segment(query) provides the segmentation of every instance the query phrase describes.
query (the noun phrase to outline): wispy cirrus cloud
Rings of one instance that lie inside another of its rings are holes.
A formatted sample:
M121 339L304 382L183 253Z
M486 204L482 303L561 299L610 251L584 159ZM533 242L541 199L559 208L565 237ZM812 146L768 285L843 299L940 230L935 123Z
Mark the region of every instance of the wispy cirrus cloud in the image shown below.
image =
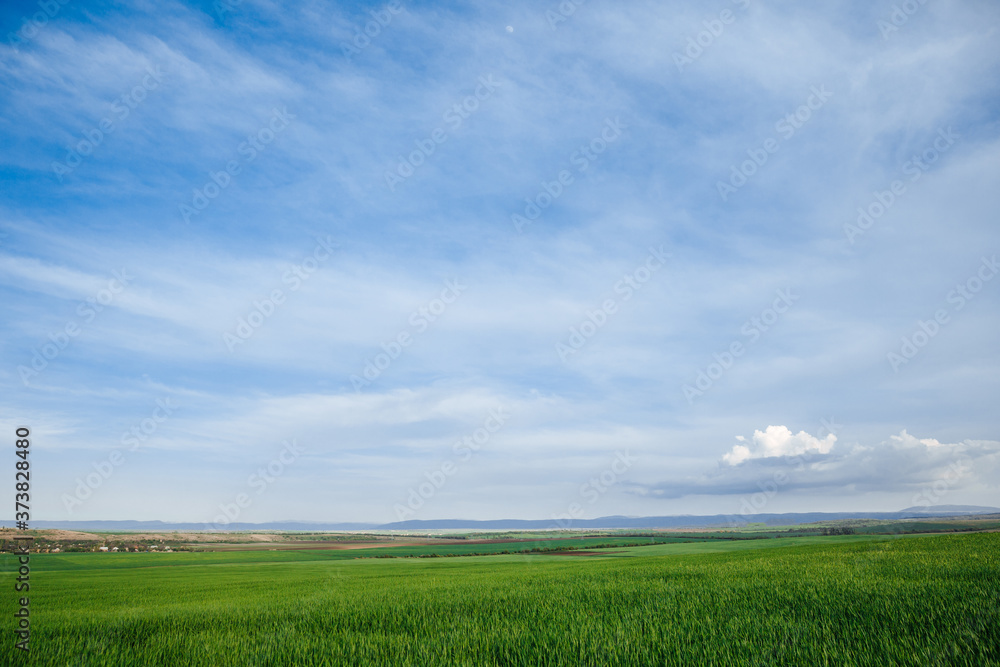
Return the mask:
M271 442L297 428L312 442L297 484L270 490L261 518L384 519L385 500L479 420L485 403L511 404L519 416L428 511L484 517L508 507L530 516L540 503L560 513L584 482L607 467L606 453L626 446L640 461L590 511L607 514L711 511L798 456L804 468L790 473L799 508L870 502L873 509L911 504L907 489L932 476L947 457L968 455L978 467L955 491L985 505L997 426L985 400L1000 388L995 345L999 294L985 286L898 375L884 361L997 246L998 175L996 7L987 3L930 2L887 40L877 27L892 3L788 6L741 2L620 5L587 2L554 30L538 4L487 2L464 8L406 3L365 50L348 58L341 47L377 6L243 1L222 15L184 3L67 6L28 44L0 44L0 180L0 292L6 308L0 327L0 420L52 425L51 476L65 487L167 395L184 406L88 512L129 510L146 519L161 505L129 500L135 488L170 493L172 476L200 455L202 481L227 480L245 452L270 456ZM842 231L944 127L961 137L854 246ZM823 86L834 94L727 202L715 184L777 132L776 125ZM469 287L358 396L349 379L413 325L410 318L457 278ZM123 268L135 279L25 387L18 374ZM555 347L611 297L618 312L565 364ZM575 181L520 235L509 221L566 169ZM626 301L614 286L633 273L652 245L670 248L670 262ZM680 72L673 56L723 8L738 16ZM240 170L202 212L185 220L177 209L235 160ZM441 126L450 131L393 193L384 177ZM296 116L251 162L240 149L278 107ZM692 406L682 389L737 343L745 348ZM53 168L107 117L115 124L61 183ZM628 129L582 171L572 161L617 117ZM277 289L284 299L241 345L227 346L224 336L267 305ZM456 128L444 118L485 80L497 85ZM115 110L152 68L163 77L123 119ZM799 300L777 322L763 321L778 289L793 289ZM299 278L319 237L336 240L339 251ZM833 435L781 424L815 424L820 413L835 412L847 426ZM21 16L5 6L0 23L17 26ZM186 513L212 502L197 491ZM39 512L62 512L42 495ZM539 503L513 506L520 495Z

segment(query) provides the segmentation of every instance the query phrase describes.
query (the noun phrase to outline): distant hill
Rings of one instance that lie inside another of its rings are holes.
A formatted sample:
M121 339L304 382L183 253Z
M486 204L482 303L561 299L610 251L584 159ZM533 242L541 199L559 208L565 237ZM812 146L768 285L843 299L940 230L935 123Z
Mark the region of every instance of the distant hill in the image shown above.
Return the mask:
M1000 513L1000 508L980 506L960 505L938 505L925 507L915 506L900 510L904 513L919 513L923 515L945 515L949 516L964 515L989 514Z
M615 516L567 521L547 520L505 520L483 521L445 520L414 520L384 524L377 528L381 530L420 530L465 529L507 530L526 529L538 530L562 528L593 529L632 529L721 527L755 523L770 525L795 525L825 521L852 519L868 519L897 520L918 518L1000 513L1000 508L955 506L933 506L929 508L917 507L895 512L786 513L746 515L712 515L706 516L690 515L647 517L633 517Z
M100 520L88 521L44 521L32 520L31 527L37 529L55 529L89 531L144 531L148 532L163 531L205 531L214 529L214 525L203 523L172 523L157 521L137 521L133 520L113 521ZM254 523L232 523L226 529L233 531L273 530L288 531L358 531L377 529L378 524L366 523L313 523L289 521ZM4 523L8 527L13 525L12 520Z
M380 531L403 530L522 530L589 529L631 529L724 527L755 523L770 525L795 525L825 521L852 519L874 519L891 520L988 514L1000 514L1000 508L979 506L940 505L925 507L910 507L897 512L836 512L786 513L743 515L684 515L649 517L635 517L615 516L567 521L553 519L531 520L516 519L484 520L445 519L437 520L411 520L384 524L343 522L337 523L283 521L261 523L234 523L226 528L231 531ZM203 523L167 523L159 521L31 521L32 528L92 531L197 531L212 530L213 526ZM12 526L13 521L4 524Z

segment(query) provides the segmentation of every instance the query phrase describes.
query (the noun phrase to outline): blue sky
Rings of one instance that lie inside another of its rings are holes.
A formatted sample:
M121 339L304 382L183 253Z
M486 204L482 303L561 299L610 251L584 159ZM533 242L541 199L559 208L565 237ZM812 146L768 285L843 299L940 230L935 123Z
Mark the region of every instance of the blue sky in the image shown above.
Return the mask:
M836 7L723 0L712 3L439 3L99 2L5 3L0 16L0 163L1 430L29 424L33 432L33 519L150 519L226 523L290 519L331 521L677 514L898 509L917 504L998 504L998 278L1000 8L988 1L837 3Z

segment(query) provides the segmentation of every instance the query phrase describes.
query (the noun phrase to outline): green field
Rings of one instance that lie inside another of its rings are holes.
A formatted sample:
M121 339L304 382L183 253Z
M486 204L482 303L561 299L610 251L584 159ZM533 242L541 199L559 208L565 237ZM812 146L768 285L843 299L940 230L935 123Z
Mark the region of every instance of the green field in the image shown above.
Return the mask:
M32 633L30 660L13 650L13 633L5 631L0 663L51 665L177 665L200 664L269 665L535 665L1000 664L1000 533L908 537L849 536L676 543L606 549L598 556L573 556L563 552L446 558L357 558L359 551L263 551L163 554L32 554ZM3 555L4 616L12 629L14 557ZM441 551L454 545L418 548Z

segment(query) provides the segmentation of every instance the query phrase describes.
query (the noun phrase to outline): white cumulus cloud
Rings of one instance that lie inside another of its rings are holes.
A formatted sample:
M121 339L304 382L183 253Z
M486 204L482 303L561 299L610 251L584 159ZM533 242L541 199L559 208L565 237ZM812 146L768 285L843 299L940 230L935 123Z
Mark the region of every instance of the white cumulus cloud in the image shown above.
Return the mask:
M723 458L725 463L734 466L750 459L801 455L807 453L828 454L837 440L836 435L830 434L821 439L802 431L794 434L784 425L770 425L765 431L755 430L751 444L737 444ZM741 436L736 437L742 443L747 441Z

